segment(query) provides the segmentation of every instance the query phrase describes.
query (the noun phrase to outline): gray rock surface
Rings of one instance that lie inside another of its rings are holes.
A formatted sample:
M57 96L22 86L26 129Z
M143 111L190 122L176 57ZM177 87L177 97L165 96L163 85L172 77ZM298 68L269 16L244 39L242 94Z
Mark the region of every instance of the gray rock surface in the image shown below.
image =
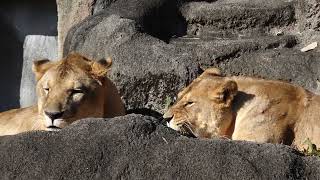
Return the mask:
M192 60L188 53L184 52L174 46L169 46L164 42L153 37L139 32L139 28L133 20L125 19L118 16L112 15L111 16L102 14L102 15L91 18L92 20L85 22L79 29L75 30L74 35L67 38L67 42L65 51L76 51L84 54L94 59L99 59L105 57L112 57L114 63L110 75L111 79L115 82L123 97L128 109L148 108L162 110L166 96L174 96L173 92L177 92L178 89L183 87L191 79L195 78L196 74L193 73L199 70L196 64L192 65ZM192 69L190 74L188 69Z
M128 110L149 109L154 111L163 112L167 97L173 97L182 88L191 82L201 71L200 67L216 66L221 68L223 72L235 75L239 74L244 75L253 75L271 79L276 79L289 80L304 87L316 92L318 73L309 72L311 66L317 67L318 62L317 58L308 59L313 56L307 56L301 55L309 60L304 61L296 59L281 61L277 55L273 57L278 64L270 62L263 62L253 58L250 62L244 59L239 67L242 71L232 71L232 69L237 69L237 63L233 64L227 62L234 62L243 57L250 56L251 53L273 53L275 49L288 55L291 53L298 53L298 51L289 49L293 47L297 44L297 40L295 36L288 35L278 36L265 35L261 36L252 36L244 38L218 38L214 37L205 39L189 37L173 38L167 43L143 32L143 29L136 21L109 14L101 13L97 15L89 18L74 28L70 32L66 40L65 47L65 54L69 52L76 51L84 54L94 59L98 59L111 56L114 62L110 76L120 91ZM286 71L282 69L290 64L290 71ZM298 77L291 74L300 74ZM306 69L300 69L302 65ZM311 78L306 81L306 77ZM298 58L298 56L289 56Z
M48 59L53 60L57 60L58 56L58 49L57 38L53 36L30 35L26 36L23 49L24 49L23 54L23 61L22 74L20 88L20 107L26 107L35 104L37 99L36 95L35 88L36 83L34 75L32 71L32 65L34 60Z
M279 0L273 0L269 1L259 0L252 1L244 0L221 0L213 3L203 2L192 2L184 4L180 9L183 17L186 19L188 26L188 34L196 36L214 36L217 32L221 32L225 33L231 30L232 32L239 31L244 31L243 34L253 31L251 30L265 32L274 27L280 27L287 26L295 22L295 14L294 3L293 1ZM239 32L235 33L239 35Z
M179 7L181 3L180 0L97 0L95 4L94 10L94 14L104 13L109 15L114 14L124 18L126 18L134 20L142 26L143 31L153 36L163 40L167 41L173 36L181 36L185 34L186 24L184 19L179 11Z
M77 24L87 17L91 15L92 15L93 11L94 0L66 0L68 1L62 0L56 0L57 5L58 17L58 58L62 58L64 40L68 32L71 27Z
M238 58L233 59L229 61L223 62L217 66L224 70L225 74L230 75L243 75L257 77L264 77L269 79L284 80L292 83L298 85L302 86L311 91L315 93L320 94L320 83L319 79L320 75L320 54L312 52L306 53L294 50L271 50L273 51L260 52L252 53L244 55Z
M2 179L316 179L320 178L320 158L305 157L294 150L284 145L260 144L238 141L197 139L180 136L170 129L156 122L156 119L147 116L135 115L128 115L111 119L88 119L80 121L59 132L33 132L12 136L0 137L0 171Z

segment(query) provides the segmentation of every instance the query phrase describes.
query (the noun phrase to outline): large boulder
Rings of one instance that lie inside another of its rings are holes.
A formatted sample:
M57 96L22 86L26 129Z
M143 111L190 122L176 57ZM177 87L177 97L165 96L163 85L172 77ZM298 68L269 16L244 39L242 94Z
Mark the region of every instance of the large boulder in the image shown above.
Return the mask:
M0 137L0 171L2 179L320 179L320 159L315 157L306 157L288 146L269 144L259 144L241 141L197 139L180 136L174 131L158 123L154 118L138 115L129 115L110 119L90 119L82 120L58 132L31 132L13 136Z
M97 0L94 9L94 14L104 13L109 15L114 14L124 18L132 19L139 23L143 29L143 31L149 34L162 40L167 41L173 36L181 36L185 34L186 26L185 19L181 15L179 11L179 7L181 4L180 0Z
M296 6L296 12L297 25L295 29L297 33L297 35L301 41L301 47L305 46L313 42L319 42L320 40L320 7L320 2L316 0L305 0L303 1L297 1ZM320 52L319 48L315 49L319 52Z
M91 15L92 15L94 6L93 6L95 1L93 0L66 0L68 1L62 0L56 0L57 5L58 17L58 51L58 57L62 59L63 46L65 38L68 32L71 27L77 24L87 17Z
M202 72L201 67L217 66L221 68L224 73L231 75L253 75L271 79L276 79L289 80L310 90L315 92L317 88L317 83L318 73L309 72L309 69L318 65L316 56L300 53L298 50L292 49L297 43L297 37L290 35L274 36L266 34L259 36L252 36L244 38L206 38L206 39L190 37L171 38L167 43L146 33L138 22L134 20L121 17L108 12L95 15L88 18L80 24L71 29L67 37L64 48L64 54L74 51L76 51L95 59L105 58L111 56L114 62L110 75L110 77L118 87L128 110L148 110L162 112L169 96L171 99L178 91L189 83ZM242 57L246 57L253 53L271 53L275 50L287 56L272 56L269 61L262 61L258 58L254 58L249 61ZM299 54L304 57L307 61L300 61L297 59L289 59L292 53ZM290 72L297 75L286 76L290 74L282 68L290 64ZM301 70L300 66L307 67ZM305 82L306 77L311 78ZM231 71L238 68L238 71ZM285 72L288 74L281 74Z
M214 36L224 34L225 36L236 35L242 35L251 34L252 32L269 32L273 28L277 27L278 28L286 26L295 23L295 14L294 3L293 1L279 0L269 0L271 1L257 0L252 1L244 0L226 0L222 1L218 1L213 3L205 2L191 2L183 4L180 9L183 17L186 19L188 28L188 34L195 36Z
M142 24L145 30L149 32L149 33L162 39L167 39L176 34L180 34L184 32L185 24L178 11L178 0L129 0L131 1L123 0L85 0L71 1L57 0L58 18L58 34L59 58L63 57L63 46L67 33L71 27L75 26L85 18L94 14L98 14L103 11L109 14L114 14L138 21Z
M110 15L103 14L89 18L78 29L74 29L74 34L67 36L65 47L65 53L76 51L86 55L94 59L98 59L111 56L114 62L110 76L117 86L121 93L128 109L133 109L146 108L159 110L163 109L164 99L168 96L173 96L175 92L189 82L188 80L195 78L198 70L197 64L192 64L193 59L189 54L174 46L168 44L149 35L140 32L139 28L133 20L126 19L115 15Z

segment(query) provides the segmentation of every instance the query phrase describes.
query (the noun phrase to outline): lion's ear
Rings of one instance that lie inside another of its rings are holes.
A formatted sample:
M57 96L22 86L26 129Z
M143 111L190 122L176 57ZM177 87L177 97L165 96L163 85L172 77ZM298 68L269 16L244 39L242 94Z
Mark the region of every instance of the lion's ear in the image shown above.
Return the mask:
M200 77L211 76L222 76L222 74L220 70L216 68L209 68L205 70L204 71L200 76Z
M234 81L228 81L221 84L218 88L214 90L214 92L209 95L210 99L211 99L219 103L223 103L227 106L230 106L232 101L234 97L237 93L238 92L238 88L236 82Z
M93 62L92 65L91 70L92 68L92 72L95 76L100 77L105 77L107 73L111 67L112 63L112 59L110 57L106 59L102 59L98 61Z
M37 60L33 61L33 64L32 69L35 75L37 81L41 79L41 78L47 70L51 68L54 64L54 63L47 59L42 59L44 60Z

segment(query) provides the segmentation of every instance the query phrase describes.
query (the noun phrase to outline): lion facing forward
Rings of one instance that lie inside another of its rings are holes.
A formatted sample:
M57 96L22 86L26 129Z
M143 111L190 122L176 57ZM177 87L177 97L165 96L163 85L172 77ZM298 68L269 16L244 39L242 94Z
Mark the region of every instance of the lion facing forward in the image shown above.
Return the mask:
M38 105L26 108L12 110L0 113L0 135L8 135L33 130L45 130L52 131L61 129L79 119L90 117L111 117L124 115L125 111L123 103L114 84L105 76L112 64L111 59L105 60L93 61L77 53L72 53L65 58L55 62L47 60L34 61L33 68L37 82L36 88L38 99Z

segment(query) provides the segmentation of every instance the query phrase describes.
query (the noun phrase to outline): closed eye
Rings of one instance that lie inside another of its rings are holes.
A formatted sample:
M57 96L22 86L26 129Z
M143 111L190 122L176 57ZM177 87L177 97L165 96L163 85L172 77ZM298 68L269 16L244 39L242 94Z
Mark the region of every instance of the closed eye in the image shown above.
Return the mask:
M84 90L82 89L72 89L71 92L72 95L77 94L83 94L84 92Z
M195 104L194 103L193 101L189 101L185 103L185 107L190 107Z
M46 95L48 94L50 89L48 88L43 88L44 91Z

